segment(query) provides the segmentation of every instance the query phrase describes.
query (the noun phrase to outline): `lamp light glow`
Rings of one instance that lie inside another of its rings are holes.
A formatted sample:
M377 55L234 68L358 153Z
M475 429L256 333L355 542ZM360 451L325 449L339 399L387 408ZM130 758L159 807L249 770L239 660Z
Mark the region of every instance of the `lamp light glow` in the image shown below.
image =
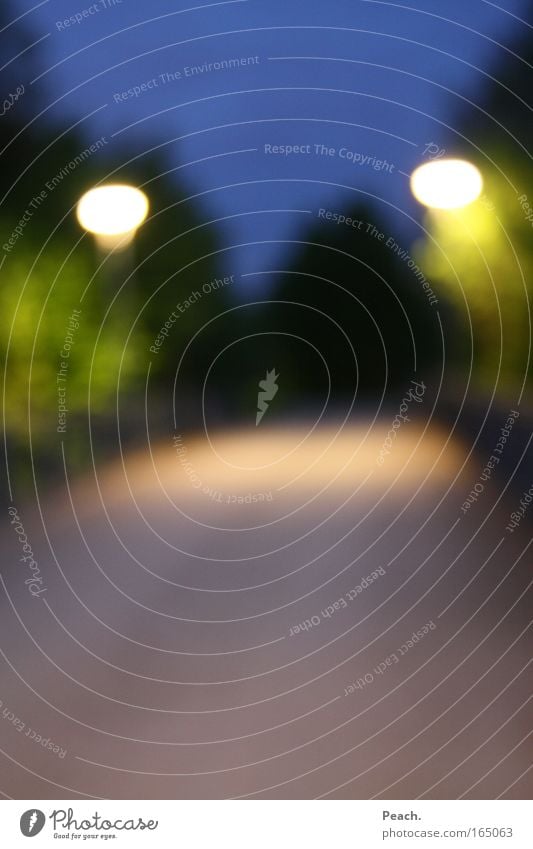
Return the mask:
M108 246L127 245L133 237L137 229L146 218L149 207L148 199L142 191L132 186L121 184L111 184L93 188L83 195L78 203L76 212L78 221L84 229L94 234L102 245Z
M477 199L482 192L483 182L481 174L475 165L464 160L456 159L443 159L429 162L422 165L415 170L411 176L411 189L413 194L418 201L426 206L438 209L452 209L464 207Z

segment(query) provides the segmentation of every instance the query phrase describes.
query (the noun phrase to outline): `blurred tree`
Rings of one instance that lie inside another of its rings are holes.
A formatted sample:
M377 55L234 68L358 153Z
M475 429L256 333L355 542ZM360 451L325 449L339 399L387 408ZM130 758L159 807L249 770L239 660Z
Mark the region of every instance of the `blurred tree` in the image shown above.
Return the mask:
M284 275L271 298L288 303L272 304L265 319L276 330L302 337L303 343L290 336L273 337L271 365L285 372L284 386L290 373L293 390L300 398L325 397L329 379L333 403L358 391L359 395L379 395L415 376L415 368L426 374L438 355L434 340L438 338L436 313L406 247L396 240L373 209L360 206L344 211L345 217L356 224L321 220L302 246L291 273Z
M531 380L530 345L531 298L533 294L533 167L529 149L531 125L531 103L533 51L529 35L508 52L479 99L478 109L462 113L457 120L464 140L454 146L453 155L463 156L480 167L484 180L484 193L478 201L463 209L452 211L433 211L427 214L425 224L434 240L418 244L415 253L425 270L450 297L462 322L459 344L451 345L449 353L458 368L472 367L474 380L480 390L495 384L497 376L509 387L520 385L525 378ZM529 4L529 19L533 20L532 11L533 4Z
M30 427L34 449L47 446L50 434L57 430L61 383L57 380L66 338L71 346L65 385L66 407L78 423L90 411L112 424L117 388L130 399L137 395L142 405L146 372L151 361L156 391L166 392L180 355L193 331L219 310L227 292L205 298L175 326L156 357L148 349L177 303L215 276L215 238L211 228L199 226L197 210L185 198L178 181L158 157L121 149L112 151L109 139L84 139L77 130L32 120L42 108L29 84L39 56L25 47L32 41L20 22L9 26L10 10L4 3L0 10L0 88L10 105L0 119L0 187L1 269L0 306L4 318L0 327L0 355L4 369L6 421L11 440L27 441ZM150 218L140 230L130 255L104 257L98 254L91 236L81 232L73 210L83 192L103 180L144 186L150 200ZM191 393L206 355L205 348L188 370L188 389ZM72 438L86 443L86 435L73 428ZM74 330L71 326L73 310L80 310ZM10 93L24 90L11 104Z

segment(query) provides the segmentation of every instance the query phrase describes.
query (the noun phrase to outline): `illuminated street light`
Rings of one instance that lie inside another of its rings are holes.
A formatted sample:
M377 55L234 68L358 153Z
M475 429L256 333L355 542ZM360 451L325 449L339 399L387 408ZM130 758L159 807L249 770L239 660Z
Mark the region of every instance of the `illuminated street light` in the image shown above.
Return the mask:
M483 186L482 176L476 166L464 160L456 159L445 159L426 163L417 168L411 176L411 190L417 200L428 207L439 209L454 209L463 207L473 202L480 196Z
M77 206L77 217L80 224L84 229L94 234L99 246L105 250L125 248L132 240L138 228L146 218L149 207L148 199L142 191L132 186L120 184L98 186L90 190L82 196Z

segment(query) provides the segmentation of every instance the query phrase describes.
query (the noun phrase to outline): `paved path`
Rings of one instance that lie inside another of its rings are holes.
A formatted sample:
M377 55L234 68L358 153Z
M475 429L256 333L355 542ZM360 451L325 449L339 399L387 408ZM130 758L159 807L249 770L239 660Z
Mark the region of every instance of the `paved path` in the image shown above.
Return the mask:
M15 798L116 797L124 798L317 797L523 798L532 791L529 684L531 598L524 595L531 577L531 537L525 521L511 535L505 528L518 499L490 483L466 515L460 510L487 459L466 460L466 450L439 430L404 424L381 467L377 461L390 425L361 422L344 426L261 428L214 435L211 445L192 437L134 454L94 475L41 497L39 508L15 504L47 591L33 599L24 581L30 573L14 528L5 523L1 533L3 598L0 622L2 792Z

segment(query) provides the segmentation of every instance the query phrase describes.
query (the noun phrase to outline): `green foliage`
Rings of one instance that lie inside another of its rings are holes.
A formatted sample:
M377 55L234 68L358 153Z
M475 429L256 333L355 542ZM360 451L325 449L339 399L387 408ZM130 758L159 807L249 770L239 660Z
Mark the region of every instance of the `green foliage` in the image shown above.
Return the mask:
M492 150L486 145L484 151L499 167L491 166L479 157L477 163L484 176L484 193L480 199L463 209L428 213L425 224L432 238L416 246L415 254L426 273L446 292L462 322L462 336L469 338L471 324L473 345L473 377L481 389L493 384L498 373L507 385L521 384L528 359L529 343L530 300L533 295L533 222L527 218L527 209L520 200L532 182L532 166L518 157L511 159L509 150ZM464 350L456 349L457 358L464 355ZM533 197L530 191L528 202L533 208Z
M177 303L215 276L215 244L211 228L199 226L196 209L185 198L175 177L161 160L153 156L135 156L123 150L111 153L105 144L87 156L86 151L95 140L81 138L75 130L62 135L60 130L41 127L38 134L24 128L13 110L0 125L1 162L0 177L0 254L5 259L0 274L0 302L3 318L0 328L0 355L6 382L7 428L13 438L21 437L21 427L31 414L33 443L46 445L47 434L56 427L58 402L56 377L61 361L60 355L73 309L81 310L68 365L66 388L69 415L80 418L88 409L112 423L117 389L122 398L142 397L149 360L152 364L152 387L166 392L181 353L194 332L220 310L227 293L219 292L201 299L192 311L180 319L156 358L148 349ZM100 182L124 182L143 187L150 200L150 217L140 229L131 248L119 254L101 256L91 235L82 233L75 216L76 203L85 191ZM191 386L209 358L204 347L210 343L204 335L203 346L189 363L187 377Z
M30 415L36 440L57 427L58 418L58 387L64 387L68 412L77 413L87 409L90 390L91 410L96 413L104 411L112 399L121 367L123 385L127 387L136 381L139 363L134 352L142 341L142 333L138 331L128 346L124 348L127 326L125 309L119 322L113 315L104 321L106 297L99 290L100 280L96 277L86 296L79 302L94 270L86 252L79 251L66 259L60 243L47 248L37 260L25 252L14 252L4 263L0 293L0 308L5 318L0 335L0 355L5 366L5 399L10 429L18 431Z

